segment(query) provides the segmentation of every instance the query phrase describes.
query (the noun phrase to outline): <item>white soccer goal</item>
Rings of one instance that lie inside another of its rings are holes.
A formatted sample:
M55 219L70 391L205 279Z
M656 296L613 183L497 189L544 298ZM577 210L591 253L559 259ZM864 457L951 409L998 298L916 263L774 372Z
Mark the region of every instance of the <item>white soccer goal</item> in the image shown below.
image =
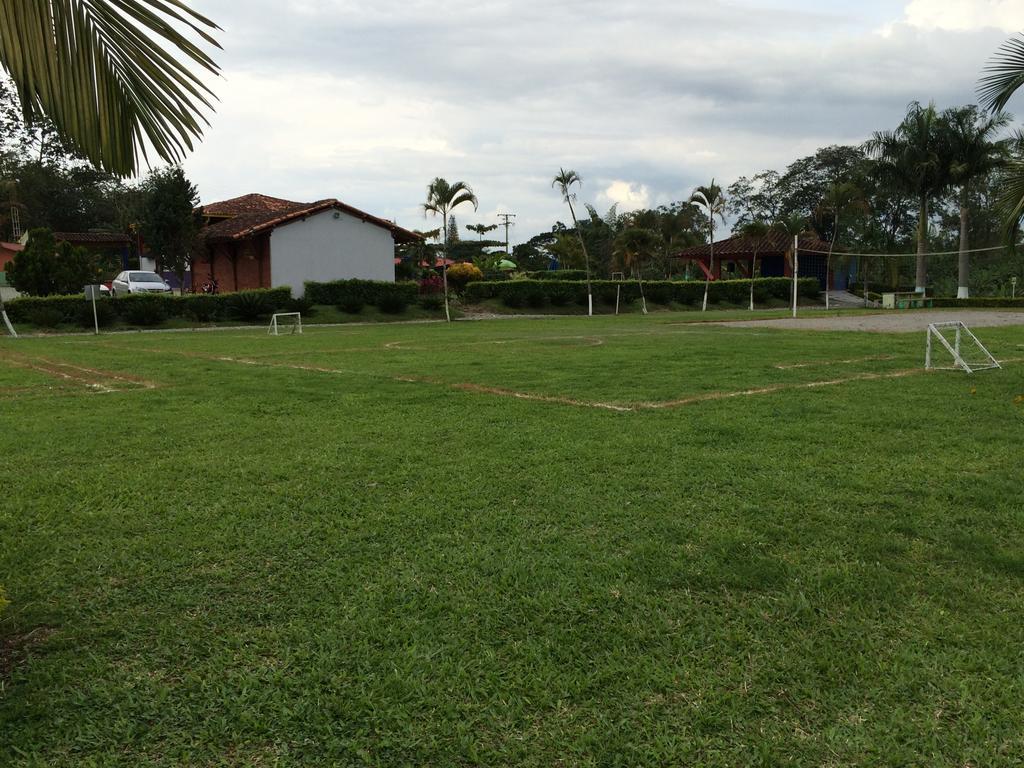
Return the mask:
M963 322L955 321L929 324L927 332L925 369L954 370L962 370L968 373L987 369L1002 368L998 362ZM951 365L936 365L934 343L937 342L940 348L939 355L944 351L951 356Z
M301 312L289 312L287 313L276 313L272 315L271 321L268 330L268 335L281 335L283 329L292 334L302 334Z

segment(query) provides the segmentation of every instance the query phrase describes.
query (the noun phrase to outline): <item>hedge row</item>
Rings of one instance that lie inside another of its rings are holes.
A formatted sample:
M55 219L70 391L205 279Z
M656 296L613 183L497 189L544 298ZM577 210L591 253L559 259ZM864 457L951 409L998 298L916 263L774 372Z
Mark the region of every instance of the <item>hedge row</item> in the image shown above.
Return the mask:
M586 271L579 269L565 269L563 270L550 270L526 271L522 273L527 279L542 280L586 281Z
M169 318L187 318L204 322L226 319L255 320L271 313L291 309L292 300L290 287L281 287L215 295L201 294L174 295L170 294L138 294L115 298L105 297L96 301L97 317L102 326L121 320L133 325L155 325ZM22 297L6 302L6 308L11 321L51 327L63 324L74 324L86 327L93 327L92 301L82 296Z
M416 302L420 286L414 281L398 282L375 281L351 279L326 282L305 282L305 298L314 304L342 306L370 304L380 306L394 303L411 304Z
M1015 298L1003 297L972 297L967 299L947 298L933 298L933 307L950 308L954 307L971 308L1024 308L1024 297Z
M586 281L513 280L508 282L488 281L472 283L467 286L464 297L468 303L477 303L487 299L498 298L509 307L580 304L587 304ZM674 303L692 305L702 303L705 285L704 281L644 281L643 292L648 301L663 304ZM710 283L708 289L709 303L745 304L750 298L750 280L724 280ZM603 280L591 282L596 299L610 305L615 303L617 292L621 288L620 300L627 302L636 301L640 296L640 287L637 281L623 282ZM793 280L786 278L759 278L754 281L755 302L763 303L771 299L790 300ZM820 295L820 285L816 278L803 278L798 281L800 296L813 300Z

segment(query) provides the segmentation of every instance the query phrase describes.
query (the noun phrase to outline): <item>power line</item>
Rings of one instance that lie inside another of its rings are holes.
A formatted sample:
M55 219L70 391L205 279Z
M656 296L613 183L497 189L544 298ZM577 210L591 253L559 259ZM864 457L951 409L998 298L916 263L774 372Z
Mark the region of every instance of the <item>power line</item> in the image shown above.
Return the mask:
M516 219L516 214L508 213L499 213L498 218L503 220L503 222L505 229L505 242L506 254L509 255L509 227L512 219Z
M899 254L867 253L854 253L843 251L833 251L832 256L852 256L863 257L896 258L915 257L919 255L926 256L939 256L958 255L962 252L958 251L934 252L929 252L922 254L915 252ZM1011 249L1013 246L998 246L985 248L962 251L967 254L988 252ZM810 253L808 254L828 255L828 251L800 248L799 253L803 254Z

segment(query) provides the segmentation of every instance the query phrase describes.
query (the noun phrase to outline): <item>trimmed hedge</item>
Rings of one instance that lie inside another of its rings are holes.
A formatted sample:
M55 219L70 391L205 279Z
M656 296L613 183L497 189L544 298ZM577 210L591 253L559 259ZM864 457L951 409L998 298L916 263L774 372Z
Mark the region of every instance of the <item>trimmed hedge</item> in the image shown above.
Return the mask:
M586 281L586 271L579 269L565 269L563 270L549 270L527 271L522 273L526 279L541 280Z
M478 303L484 300L497 298L510 307L554 305L561 306L571 303L586 304L586 281L527 280L475 282L467 286L464 297L468 303ZM662 304L675 303L687 305L696 305L702 302L705 283L701 281L645 281L643 285L644 293L649 301ZM749 300L750 280L724 280L710 283L708 289L710 303L728 303L744 306ZM627 303L640 299L640 285L635 281L622 282L603 280L591 282L597 300L614 305L617 288L621 285L621 301ZM764 302L770 299L790 300L793 281L789 278L756 278L754 285L755 301ZM802 298L813 299L820 297L820 286L817 278L800 278L798 282L798 289Z
M947 298L933 298L933 307L951 308L953 307L964 308L1024 308L1024 297L1015 298L1003 297L972 297L967 299Z
M390 307L396 306L400 301L407 305L414 304L418 298L419 285L414 281L396 282L361 280L352 279L327 282L305 282L305 296L315 304L339 306L356 306L360 302L380 307L382 303Z
M286 287L214 295L202 294L189 294L182 296L167 294L133 295L115 298L103 298L96 301L101 326L119 319L134 325L155 325L168 318L186 318L204 322L237 317L238 313L231 311L241 302L257 304L268 312L288 310L291 300L291 289ZM36 318L51 319L59 315L59 322L88 328L93 326L91 300L77 296L22 297L6 302L6 307L12 322L26 322L36 324Z

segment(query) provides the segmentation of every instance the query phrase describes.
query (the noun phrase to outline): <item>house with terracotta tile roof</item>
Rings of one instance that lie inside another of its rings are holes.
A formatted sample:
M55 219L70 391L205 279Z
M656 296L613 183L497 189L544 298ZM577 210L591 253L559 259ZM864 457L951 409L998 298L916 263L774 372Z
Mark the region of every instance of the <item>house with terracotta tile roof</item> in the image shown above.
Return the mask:
M205 223L199 234L203 245L193 262L193 286L215 279L221 291L290 286L297 297L304 294L304 282L355 279L394 281L395 244L420 241L420 235L334 199L325 199L310 203L297 202L258 194L247 195L202 206L201 213Z
M737 235L715 242L713 247L714 265L711 264L712 248L707 244L696 245L672 254L674 258L685 264L691 264L699 269L699 277L712 280L750 277L755 257L757 261L759 275L765 277L792 277L793 238L783 233L774 231L758 238ZM836 259L833 263L833 275L826 275L826 255L830 244L811 234L804 234L799 237L799 271L801 276L818 278L823 290L837 288L845 289L847 265L840 268ZM837 248L834 255L839 256L842 250Z

